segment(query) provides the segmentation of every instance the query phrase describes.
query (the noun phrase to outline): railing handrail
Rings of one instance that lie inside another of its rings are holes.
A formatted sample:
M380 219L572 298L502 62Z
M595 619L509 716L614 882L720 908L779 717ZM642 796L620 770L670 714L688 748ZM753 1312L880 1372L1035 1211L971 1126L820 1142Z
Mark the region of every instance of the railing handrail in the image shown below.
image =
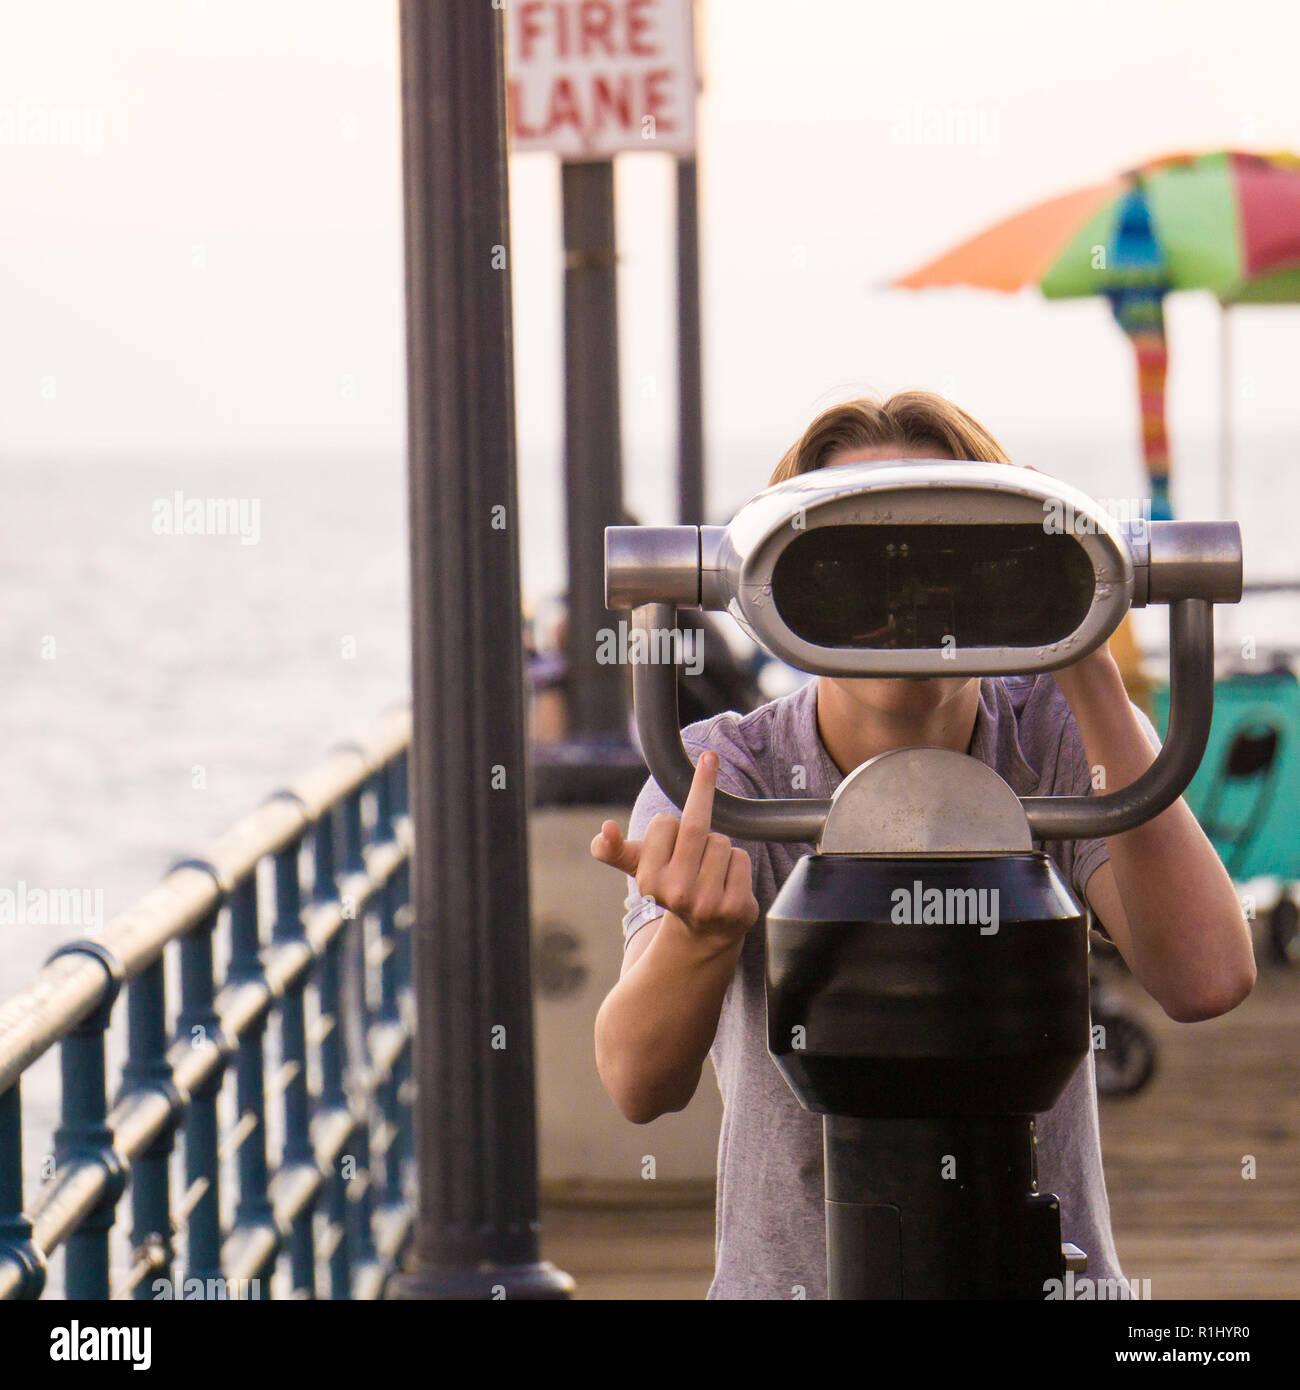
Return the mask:
M392 710L355 741L340 745L284 791L277 792L212 842L205 854L182 861L146 894L114 918L93 938L111 951L122 965L123 983L137 976L160 955L166 945L190 932L220 905L226 887L244 877L263 858L283 849L324 811L362 785L375 770L395 757L410 739L411 711L406 707ZM30 985L0 1003L0 1093L4 1092L35 1062L93 1012L109 994L110 983L103 966L85 955L66 955L47 963Z
M41 1297L52 1252L66 1250L67 1297L84 1299L172 1297L177 1232L184 1228L186 1286L224 1290L228 1277L259 1290L286 1258L294 1292L315 1296L324 1259L332 1298L378 1297L410 1235L413 1212L407 1180L414 1143L409 1086L413 1016L409 950L412 830L407 799L412 712L401 706L234 824L199 858L181 860L158 885L100 932L61 944L30 986L0 1004L0 1300ZM21 1084L25 1071L58 1043L62 1088L61 1121L53 1136L55 1163L31 1205L24 1200ZM115 1285L110 1241L129 1182L132 1216L129 1270ZM129 1046L123 1066L109 1068L105 1041L120 994L124 998ZM223 1137L218 1106L229 1077L239 1118ZM185 1187L174 1204L170 1154L183 1135ZM231 1158L239 1200L229 1223L221 1199ZM273 1106L283 1122L281 1150L273 1160L267 1141ZM279 1065L267 1074L266 1031L275 1021ZM179 1002L167 987L169 958L179 965ZM229 950L219 977L213 940L219 933ZM354 1063L345 1034L360 1048Z

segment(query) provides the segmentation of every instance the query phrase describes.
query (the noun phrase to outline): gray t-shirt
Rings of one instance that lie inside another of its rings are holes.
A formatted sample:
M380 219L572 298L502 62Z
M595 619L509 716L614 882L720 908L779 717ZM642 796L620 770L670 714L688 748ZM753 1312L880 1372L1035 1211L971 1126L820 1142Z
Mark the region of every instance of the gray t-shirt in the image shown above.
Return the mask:
M711 1054L724 1107L718 1154L715 1273L709 1299L827 1298L821 1117L802 1109L767 1051L765 985L765 915L798 859L816 848L811 844L735 841L750 856L760 916L749 932L724 1000ZM830 797L843 778L821 741L816 718L815 678L793 693L745 715L726 713L687 727L682 738L694 761L707 748L719 753L718 787L746 797ZM1092 781L1078 728L1053 676L983 678L970 753L994 769L1019 795L1089 795ZM1094 1063L1091 1053L1074 1074L1057 1105L1037 1119L1039 1188L1062 1198L1062 1237L1087 1252L1089 1278L1123 1279L1113 1241L1101 1159ZM1034 842L1035 850L1045 849L1082 904L1088 877L1109 856L1104 840ZM628 838L639 839L655 813L680 814L651 778L643 789L632 812ZM664 910L644 899L630 877L624 942ZM1148 738L1158 748L1158 736L1139 710Z

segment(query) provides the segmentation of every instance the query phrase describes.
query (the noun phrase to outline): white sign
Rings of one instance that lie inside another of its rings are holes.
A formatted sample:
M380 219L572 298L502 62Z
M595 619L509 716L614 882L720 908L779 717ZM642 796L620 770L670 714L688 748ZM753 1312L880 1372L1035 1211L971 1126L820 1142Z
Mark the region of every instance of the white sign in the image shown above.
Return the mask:
M694 151L695 75L693 33L693 0L509 0L506 10L511 148L517 151L549 150L572 160L607 158L618 152L641 149L686 154Z

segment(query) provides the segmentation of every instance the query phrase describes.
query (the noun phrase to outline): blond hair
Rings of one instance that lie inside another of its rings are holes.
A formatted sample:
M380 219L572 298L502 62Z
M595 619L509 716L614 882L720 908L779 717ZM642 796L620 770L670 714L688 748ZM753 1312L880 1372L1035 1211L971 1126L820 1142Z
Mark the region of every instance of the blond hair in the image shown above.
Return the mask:
M837 405L822 412L783 456L769 482L775 484L828 465L835 454L844 451L893 446L932 451L934 456L985 462L1010 463L1010 459L997 440L972 417L942 396L927 391L913 390L896 394L884 402L864 398Z

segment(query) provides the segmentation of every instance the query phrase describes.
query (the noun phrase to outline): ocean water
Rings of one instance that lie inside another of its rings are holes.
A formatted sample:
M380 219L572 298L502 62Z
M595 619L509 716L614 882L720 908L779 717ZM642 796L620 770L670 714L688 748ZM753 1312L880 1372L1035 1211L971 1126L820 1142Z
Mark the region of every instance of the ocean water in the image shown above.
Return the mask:
M370 457L0 459L0 720L4 751L0 799L0 890L77 890L103 922L127 907L178 858L196 853L234 819L393 704L407 698L409 675L405 461L396 452ZM1300 439L1240 440L1236 511L1245 535L1248 578L1300 578ZM537 609L564 584L560 469L554 451L524 448L520 460L524 588L529 605ZM1130 441L1021 441L1014 454L1103 497L1123 498L1140 490ZM713 519L720 520L764 483L779 449L735 440L713 451L710 484ZM0 999L22 988L57 944L83 933L75 923L29 925L0 923ZM1250 601L1232 617L1224 636L1229 646L1250 635L1261 649L1300 642L1300 595ZM673 489L668 459L649 451L626 467L626 505L645 522L671 522ZM27 1168L47 1152L59 1097L53 1052L24 1081ZM1213 442L1201 441L1184 450L1175 497L1181 516L1214 516ZM235 534L166 534L185 504L235 500ZM1164 643L1164 613L1141 613L1140 633L1157 649Z

